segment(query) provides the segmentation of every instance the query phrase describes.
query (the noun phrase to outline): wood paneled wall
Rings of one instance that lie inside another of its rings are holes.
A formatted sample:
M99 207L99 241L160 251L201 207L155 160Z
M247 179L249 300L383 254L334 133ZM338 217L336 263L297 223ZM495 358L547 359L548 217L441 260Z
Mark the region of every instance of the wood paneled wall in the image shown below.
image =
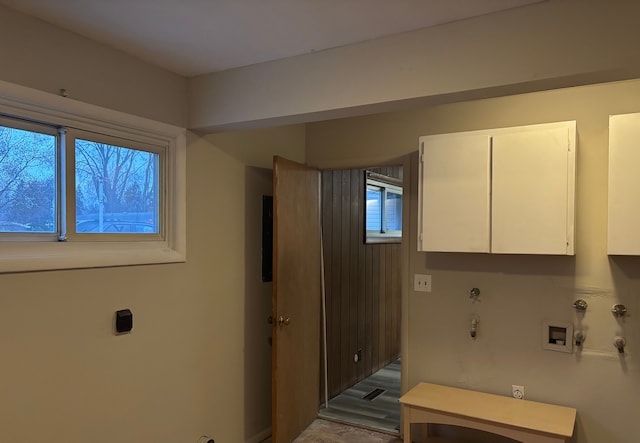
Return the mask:
M400 243L374 244L364 244L365 185L364 170L352 170L324 171L322 175L322 220L325 272L328 348L328 386L331 398L396 359L400 353ZM382 174L402 179L402 167L368 169ZM354 364L354 356L360 348L362 352L362 360Z

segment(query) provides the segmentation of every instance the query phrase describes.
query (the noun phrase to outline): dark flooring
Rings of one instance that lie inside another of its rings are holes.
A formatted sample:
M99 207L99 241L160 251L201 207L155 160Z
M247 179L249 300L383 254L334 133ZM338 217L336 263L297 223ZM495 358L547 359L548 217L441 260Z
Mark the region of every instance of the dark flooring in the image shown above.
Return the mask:
M327 419L393 434L399 436L400 418L400 405L398 401L400 394L400 371L401 363L399 359L330 400L328 408L321 408L318 414L320 418Z

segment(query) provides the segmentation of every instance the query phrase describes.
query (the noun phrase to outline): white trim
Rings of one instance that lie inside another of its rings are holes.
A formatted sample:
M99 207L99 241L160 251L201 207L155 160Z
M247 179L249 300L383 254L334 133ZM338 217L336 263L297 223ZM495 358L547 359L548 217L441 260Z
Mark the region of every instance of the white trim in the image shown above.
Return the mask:
M167 202L166 237L163 241L125 242L0 242L0 273L45 270L117 266L181 262L186 261L186 129L104 108L17 85L0 81L0 113L22 117L38 121L129 138L149 143L158 143L167 146Z

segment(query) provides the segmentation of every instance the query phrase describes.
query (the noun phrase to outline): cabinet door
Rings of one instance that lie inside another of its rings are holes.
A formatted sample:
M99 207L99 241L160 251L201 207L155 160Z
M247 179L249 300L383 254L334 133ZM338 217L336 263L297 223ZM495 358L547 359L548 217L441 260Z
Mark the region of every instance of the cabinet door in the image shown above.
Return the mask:
M418 249L422 251L463 252L489 252L490 242L490 138L489 134L461 133L420 137L421 161L419 188L419 228Z
M638 143L640 139L640 114L610 115L609 124L609 154L608 199L608 254L615 255L640 255L640 231L637 226L640 218L640 175L638 171L640 163L640 147Z
M572 255L574 239L573 232L575 180L575 121L513 128L505 132L498 132L493 135L492 174L492 242L491 251L495 253L548 254Z

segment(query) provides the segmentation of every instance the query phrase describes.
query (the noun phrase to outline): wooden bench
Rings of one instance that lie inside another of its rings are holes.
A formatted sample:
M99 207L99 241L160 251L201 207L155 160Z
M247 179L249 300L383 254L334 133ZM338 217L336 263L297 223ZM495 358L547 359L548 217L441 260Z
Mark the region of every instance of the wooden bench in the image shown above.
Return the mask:
M426 423L452 425L481 430L506 437L524 443L563 443L568 441L573 434L576 410L571 408L489 394L468 390L426 383L420 383L405 394L399 399L404 415L404 443L411 443L411 423ZM434 440L427 437L427 442Z

